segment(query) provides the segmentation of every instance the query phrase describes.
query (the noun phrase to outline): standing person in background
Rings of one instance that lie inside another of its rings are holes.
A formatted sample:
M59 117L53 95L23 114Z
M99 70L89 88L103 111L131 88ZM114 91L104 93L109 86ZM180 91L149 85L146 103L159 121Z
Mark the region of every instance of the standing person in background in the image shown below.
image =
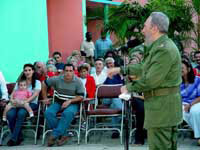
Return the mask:
M53 58L54 58L56 62L55 66L56 66L58 72L61 73L63 71L64 67L64 63L62 61L62 57L61 53L56 51L56 52L53 53Z
M104 56L106 53L108 51L112 49L112 41L108 38L106 38L106 33L103 29L101 32L101 38L96 41L95 46L95 56L96 60L98 58L104 58Z
M95 48L94 44L92 40L92 34L91 32L87 32L85 36L86 36L86 40L85 40L82 42L80 50L84 52L86 55L86 63L88 63L93 66L94 65L94 61L93 56L94 58L94 52Z
M5 107L8 101L8 92L5 79L1 71L0 72L0 122L2 118L2 114Z
M153 12L148 18L145 23L142 31L144 35L145 39L145 53L144 58L140 66L142 70L142 75L140 79L127 83L126 86L122 87L121 90L122 93L135 92L144 92L144 101L145 117L144 126L147 130L148 134L148 142L150 150L177 150L177 144L178 126L182 121L182 106L180 92L180 85L182 81L181 76L181 57L178 49L175 44L172 40L168 38L167 34L169 26L169 19L164 13L160 12ZM124 70L119 68L114 68L108 71L108 75L111 76L116 73Z

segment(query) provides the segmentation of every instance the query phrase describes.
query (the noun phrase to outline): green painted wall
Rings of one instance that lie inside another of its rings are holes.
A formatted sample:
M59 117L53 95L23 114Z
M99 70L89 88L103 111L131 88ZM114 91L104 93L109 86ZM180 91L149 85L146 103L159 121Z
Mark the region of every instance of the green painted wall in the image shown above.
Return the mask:
M48 48L48 38L47 19L46 0L0 0L0 69L3 73L5 77L7 82L15 82L22 70L25 63L32 63L37 60L46 61L48 58L49 51Z
M86 0L82 0L82 9L83 23L83 39L85 39L85 35L87 31L86 20Z

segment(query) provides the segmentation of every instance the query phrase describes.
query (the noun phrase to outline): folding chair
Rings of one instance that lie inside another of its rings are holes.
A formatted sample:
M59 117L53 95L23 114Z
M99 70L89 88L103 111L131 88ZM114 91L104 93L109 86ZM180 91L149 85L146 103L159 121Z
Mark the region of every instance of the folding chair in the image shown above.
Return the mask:
M40 112L41 106L39 101L38 104L39 102L38 110L34 111L34 118L36 119L36 123L35 120L32 124L29 120L28 121L26 117L26 119L22 126L23 130L31 132L34 134L34 144L37 144L37 137L39 125L40 116ZM6 133L10 131L8 127L7 126L3 126L1 129L0 144L2 143L3 138ZM15 83L10 83L6 85L8 86L7 87L9 95L11 94L15 86Z
M188 132L193 132L193 130L184 120L182 123L178 125L178 132L180 133L182 138L183 138L182 141L185 137L185 133Z
M117 84L115 85L101 85L97 87L95 97L95 101L94 108L89 105L91 105L89 102L88 109L86 112L86 126L85 141L87 144L88 138L88 136L91 131L101 131L105 130L118 131L120 134L120 141L122 145L123 124L124 110L124 103L122 100L122 107L120 110L118 109L104 108L104 107L102 108L100 104L100 99L107 98L118 98L118 97L121 93L120 91L122 84ZM120 128L115 127L118 125L114 125L110 123L109 124L103 123L96 123L97 118L107 118L110 117L121 117L121 121ZM91 120L95 121L94 122L94 124L92 126Z
M78 125L74 124L76 125L72 125L71 123L71 128L66 131L68 131L75 132L77 136L78 140L78 144L80 144L80 140L81 128L82 110L82 102L80 102L80 108L78 113L76 114L75 119L78 119ZM55 96L56 97L61 100L65 100L70 99L75 97L76 96L72 96L60 94L55 90L54 89L53 102L54 103ZM47 134L47 133L52 132L52 129L46 129L47 123L46 124L46 119L44 119L43 131L42 144L43 146L45 142L45 138ZM60 111L57 113L57 117L60 118L61 116L62 111ZM47 107L46 108L47 110Z

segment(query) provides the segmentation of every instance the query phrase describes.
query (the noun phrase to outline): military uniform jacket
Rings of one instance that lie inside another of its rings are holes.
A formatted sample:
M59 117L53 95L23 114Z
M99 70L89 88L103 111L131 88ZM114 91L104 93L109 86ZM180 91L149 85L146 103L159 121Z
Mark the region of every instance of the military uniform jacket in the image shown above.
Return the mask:
M127 84L126 86L129 92L147 92L154 91L160 89L164 89L168 88L169 89L175 87L179 87L182 81L181 74L181 58L178 49L171 39L169 39L167 35L163 35L155 41L147 48L145 48L143 62L136 66L131 65L126 68L129 72L136 67L136 69L142 71L140 79ZM182 122L182 109L181 98L179 90L177 92L173 92L169 94L160 96L155 96L149 97L144 99L145 114L145 118L144 127L148 129L148 128L161 127L168 127L177 125Z

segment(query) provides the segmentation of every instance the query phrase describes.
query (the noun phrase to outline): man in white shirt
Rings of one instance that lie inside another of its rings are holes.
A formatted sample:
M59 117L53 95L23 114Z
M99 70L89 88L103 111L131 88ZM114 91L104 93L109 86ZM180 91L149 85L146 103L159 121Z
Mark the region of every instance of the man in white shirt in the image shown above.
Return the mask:
M85 40L82 42L80 50L84 52L86 55L86 62L90 64L91 65L93 65L94 61L94 59L93 61L95 47L93 42L92 39L92 34L91 32L87 32L86 35L86 40Z
M99 86L97 85L103 84L107 77L107 74L105 70L104 72L104 64L103 59L96 59L95 62L95 67L96 71L90 75L94 77L96 85Z

